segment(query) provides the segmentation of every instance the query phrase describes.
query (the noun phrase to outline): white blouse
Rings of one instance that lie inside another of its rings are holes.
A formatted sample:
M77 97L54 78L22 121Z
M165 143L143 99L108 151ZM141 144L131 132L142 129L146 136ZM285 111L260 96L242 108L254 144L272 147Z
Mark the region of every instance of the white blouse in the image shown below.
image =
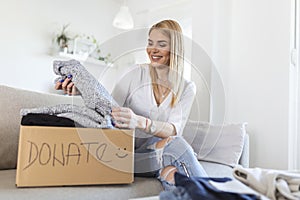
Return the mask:
M134 113L151 119L151 120L168 122L174 125L177 135L181 135L185 125L188 117L195 97L196 91L196 87L194 83L190 81L184 80L184 90L177 104L173 108L170 105L172 99L172 95L170 92L168 95L160 105L158 105L155 99L152 87L150 73L149 69L149 65L145 64L146 65L136 65L125 74L117 83L112 93L113 98L115 99L120 106L127 107L131 108ZM147 145L154 142L152 136L146 133L142 130L137 129L135 132L136 142L136 147L140 147L143 143L147 143ZM159 139L156 137L155 141Z

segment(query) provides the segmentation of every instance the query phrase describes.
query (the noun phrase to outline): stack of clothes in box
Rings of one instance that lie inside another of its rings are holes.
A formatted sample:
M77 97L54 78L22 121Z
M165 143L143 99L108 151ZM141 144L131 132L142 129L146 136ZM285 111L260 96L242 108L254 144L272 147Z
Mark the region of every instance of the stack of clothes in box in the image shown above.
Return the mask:
M111 117L111 108L118 105L116 102L105 88L76 60L71 60L67 61L53 61L53 70L55 74L60 76L55 81L62 81L66 78L70 78L79 91L84 102L84 106L82 106L71 104L61 104L53 106L49 106L34 108L25 108L20 111L22 118L21 124L24 125L56 126L73 127L100 128L113 128L113 121Z

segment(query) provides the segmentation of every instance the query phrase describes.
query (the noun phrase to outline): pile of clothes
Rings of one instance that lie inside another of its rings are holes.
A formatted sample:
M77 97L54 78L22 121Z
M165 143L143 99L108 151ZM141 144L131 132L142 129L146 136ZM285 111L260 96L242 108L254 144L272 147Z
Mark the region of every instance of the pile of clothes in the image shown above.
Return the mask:
M278 170L255 168L244 168L239 165L234 167L233 172L234 179L228 178L187 177L187 176L177 173L175 175L175 180L176 188L171 191L164 191L160 193L160 200L194 200L198 199L213 200L221 200L225 199L236 200L256 200L260 199L262 200L266 199L277 200L300 200L300 172L293 172Z
M21 125L57 126L74 127L99 128L113 128L113 121L111 117L111 111L113 106L119 106L116 102L102 84L101 84L83 67L79 61L73 59L68 61L53 61L53 70L56 75L60 75L54 82L60 81L62 82L65 78L69 77L79 91L85 106L81 106L72 104L63 104L34 108L27 108L21 109L20 113L22 117Z

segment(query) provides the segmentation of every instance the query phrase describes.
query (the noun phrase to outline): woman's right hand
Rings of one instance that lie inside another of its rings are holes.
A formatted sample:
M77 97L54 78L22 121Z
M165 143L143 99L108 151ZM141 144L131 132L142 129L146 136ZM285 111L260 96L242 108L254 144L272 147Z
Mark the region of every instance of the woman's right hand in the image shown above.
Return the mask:
M62 81L57 81L55 85L55 89L58 90L63 90L64 94L73 95L79 95L80 93L74 84L71 80L73 79L69 77L68 77L66 78Z

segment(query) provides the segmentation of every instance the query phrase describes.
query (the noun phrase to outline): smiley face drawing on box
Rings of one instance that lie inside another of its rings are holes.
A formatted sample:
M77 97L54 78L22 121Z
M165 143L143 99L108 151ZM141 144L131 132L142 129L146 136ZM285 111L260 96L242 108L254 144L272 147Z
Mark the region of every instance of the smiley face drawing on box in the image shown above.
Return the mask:
M120 148L118 148L118 152L116 154L117 157L121 159L122 159L128 156L128 153L124 152L125 150L126 152L126 147L122 149Z
M103 134L95 134L91 133L85 134L86 129L82 132L77 133L80 135L81 142L87 151L88 156L92 156L98 161L102 164L119 171L132 172L133 168L133 138L128 136L127 134L107 134L109 133Z
M125 145L126 146L118 146L108 141L104 141L106 142L101 142L97 144L94 143L93 146L89 147L88 153L92 155L96 160L109 167L115 169L119 171L130 172L132 171L132 162L133 152L127 150L131 148L130 147Z

